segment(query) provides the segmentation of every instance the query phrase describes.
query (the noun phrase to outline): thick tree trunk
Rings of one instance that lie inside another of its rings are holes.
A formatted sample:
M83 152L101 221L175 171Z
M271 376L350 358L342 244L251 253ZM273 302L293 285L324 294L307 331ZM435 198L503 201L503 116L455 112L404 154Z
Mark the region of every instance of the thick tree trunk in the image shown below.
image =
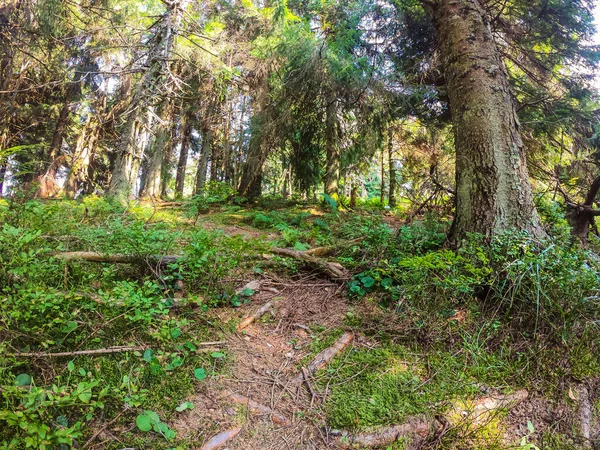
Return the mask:
M168 188L173 176L172 171L172 163L174 156L175 152L176 142L175 136L177 135L177 121L173 119L173 121L170 133L170 143L165 150L164 158L163 159L161 169L161 198L167 198L168 194Z
M456 243L471 232L489 236L511 228L528 231L533 237L542 237L544 232L534 204L523 147L519 131L519 125L504 66L495 43L486 15L478 0L439 0L433 10L445 75L454 128L456 148L456 211L450 239Z
M324 178L324 192L332 198L337 201L339 197L338 188L340 176L340 155L338 139L337 114L337 99L333 96L329 96L327 100L326 115L326 134L325 138L326 152L326 170Z
M396 171L393 158L393 130L390 128L388 131L388 140L387 144L388 150L388 164L389 180L388 203L391 209L396 207L396 175Z
M162 185L163 163L167 149L170 143L171 122L173 117L174 103L171 99L164 101L161 116L161 121L158 125L156 134L147 164L145 172L143 187L140 196L156 199L160 198L162 193Z
M204 129L202 137L202 146L201 153L199 158L194 190L194 195L201 193L206 183L206 177L208 165L208 161L211 154L213 135L212 131L209 129Z
M181 145L179 158L177 166L175 192L177 197L183 197L184 188L186 171L190 145L191 129L191 122L187 114L182 115L181 134Z
M383 206L385 199L385 192L386 194L385 185L385 149L382 143L381 150L381 168L380 172L381 176L380 197L380 202L382 206Z

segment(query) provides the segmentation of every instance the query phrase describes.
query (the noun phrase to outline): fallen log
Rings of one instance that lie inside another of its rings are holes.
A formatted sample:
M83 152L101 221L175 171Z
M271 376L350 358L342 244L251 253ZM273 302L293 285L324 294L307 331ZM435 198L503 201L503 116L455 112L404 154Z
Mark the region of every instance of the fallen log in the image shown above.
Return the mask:
M235 427L222 432L214 436L201 447L200 450L216 450L222 446L228 441L232 439L240 433L242 429L241 427Z
M149 263L161 265L165 265L176 262L184 257L177 255L138 255L116 254L104 254L96 252L74 251L72 252L59 252L52 255L56 257L67 261L76 260L80 260L99 263L117 263L134 264Z
M261 317L268 311L272 308L273 304L272 302L268 302L251 315L243 319L237 326L236 331L239 332L250 325L255 321Z
M318 370L322 368L334 358L338 354L345 349L347 345L351 343L354 337L353 333L349 332L346 332L331 346L320 352L300 375L294 379L294 382L299 383L303 382L306 376L310 375L311 376L315 374Z
M281 414L274 411L270 408L252 400L242 395L233 393L234 392L227 392L227 397L232 401L247 407L250 413L254 414L263 415L268 415L274 423L281 425L289 425L289 421L286 417Z
M407 449L421 448L423 442L436 433L438 434L449 426L467 425L471 431L489 423L491 413L500 409L511 408L528 397L528 391L522 390L508 395L494 395L477 399L473 401L455 405L440 419L420 417L410 417L404 423L386 427L376 428L370 432L354 433L343 432L335 441L342 447L350 448L355 446L366 447L381 447L389 445L404 437L410 440Z
M300 252L289 249L279 248L272 248L271 252L277 255L290 257L302 262L325 274L333 279L346 279L348 275L345 269L340 264L325 261L314 257L304 252Z

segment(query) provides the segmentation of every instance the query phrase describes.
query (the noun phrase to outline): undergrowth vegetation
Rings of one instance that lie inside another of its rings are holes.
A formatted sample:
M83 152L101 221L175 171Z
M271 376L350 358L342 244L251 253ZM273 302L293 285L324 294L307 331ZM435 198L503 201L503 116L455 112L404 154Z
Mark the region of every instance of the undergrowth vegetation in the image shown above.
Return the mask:
M168 424L184 410L194 408L188 397L210 376L219 375L231 361L223 348L203 348L203 341L217 341L233 329L212 316L212 308L240 306L253 293L235 291L242 281L272 270L293 278L302 267L296 262L262 258L272 245L300 250L333 245L333 259L352 273L346 289L350 305L344 324L374 343L369 347L356 347L338 358L319 375L319 385L331 393L325 405L329 426L348 429L397 423L408 416L443 414L457 398L472 398L489 390L510 392L522 388L557 401L568 401L568 380L584 380L600 373L597 349L600 344L600 261L595 253L572 246L564 234L540 243L518 233L508 233L487 241L475 235L456 251L444 247L449 221L434 214L396 228L397 218L374 210L360 210L349 214L332 207L261 205L253 209L237 204L229 192L204 193L181 210L134 204L128 210L91 196L79 202L10 200L0 203L0 386L0 448L64 448L85 443L101 425L110 422L123 425L122 443L148 448L190 448ZM60 258L60 252L89 251L102 255L126 254L141 256L142 264L100 264ZM333 342L342 329L326 330L318 327L311 349L313 355ZM565 441L558 434L536 436L547 448L559 450ZM239 224L247 233L228 233L206 225L208 218L215 224ZM468 448L463 438L449 433L442 448ZM562 216L549 207L548 226L561 230ZM73 352L115 348L114 353L87 355ZM155 259L169 254L178 257L166 265L157 264Z

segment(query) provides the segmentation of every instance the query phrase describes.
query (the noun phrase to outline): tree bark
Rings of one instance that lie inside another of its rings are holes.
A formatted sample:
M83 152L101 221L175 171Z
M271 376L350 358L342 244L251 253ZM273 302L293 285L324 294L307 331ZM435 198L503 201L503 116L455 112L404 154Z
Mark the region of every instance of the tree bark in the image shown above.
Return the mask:
M486 14L478 0L439 0L432 9L440 47L452 116L456 147L456 210L450 238L456 244L469 233L478 233L489 237L505 230L512 229L524 230L534 237L541 237L545 234L535 207L517 117L504 66L494 40Z
M593 181L582 205L573 204L567 200L567 211L566 216L572 228L571 233L574 238L578 239L582 246L586 247L588 243L588 238L590 230L596 227L595 217L600 215L600 211L593 209L593 205L597 195L600 190L600 175Z
M73 157L70 162L70 170L65 183L65 193L71 198L73 198L82 185L91 183L89 176L89 168L92 160L93 154L100 132L100 125L96 114L90 114L86 120L81 133L77 141Z

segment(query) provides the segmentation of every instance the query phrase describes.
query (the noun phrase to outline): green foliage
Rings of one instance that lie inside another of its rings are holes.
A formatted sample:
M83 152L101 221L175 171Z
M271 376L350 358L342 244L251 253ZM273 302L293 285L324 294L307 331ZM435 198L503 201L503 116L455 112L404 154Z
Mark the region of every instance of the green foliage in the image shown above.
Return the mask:
M242 199L236 197L237 192L233 187L228 184L221 182L209 181L204 187L201 192L193 196L190 200L186 201L184 206L191 217L197 217L201 214L206 213L211 206L224 203L233 198L239 203Z

